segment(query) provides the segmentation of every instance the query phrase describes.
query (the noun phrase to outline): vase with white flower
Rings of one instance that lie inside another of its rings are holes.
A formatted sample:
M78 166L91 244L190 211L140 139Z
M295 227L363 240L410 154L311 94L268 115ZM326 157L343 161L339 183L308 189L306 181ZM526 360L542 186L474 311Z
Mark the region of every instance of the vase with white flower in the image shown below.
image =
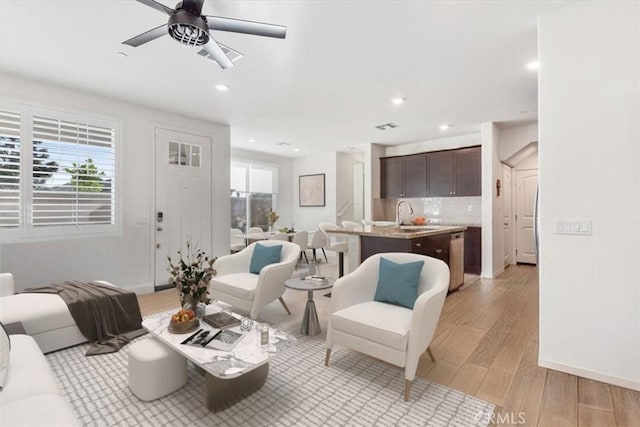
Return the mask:
M190 242L187 242L187 246L186 257L179 249L178 254L179 258L175 265L169 256L169 283L175 285L179 293L182 307L192 309L199 318L204 314L205 305L210 303L209 284L216 271L212 266L218 257L209 258L203 250L199 249L193 251Z

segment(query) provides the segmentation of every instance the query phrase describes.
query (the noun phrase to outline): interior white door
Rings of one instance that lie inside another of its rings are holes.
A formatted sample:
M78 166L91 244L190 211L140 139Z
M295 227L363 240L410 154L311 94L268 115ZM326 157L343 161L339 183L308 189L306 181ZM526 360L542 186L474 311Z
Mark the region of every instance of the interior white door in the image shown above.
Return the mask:
M155 222L155 287L168 284L168 255L174 260L178 259L178 249L186 255L186 241L190 241L192 249L199 248L211 254L211 192L212 188L211 177L211 140L205 137L158 128L155 134L156 149L155 198L156 215Z
M502 186L503 221L504 231L504 265L505 267L512 264L513 244L512 231L513 233L512 224L512 168L503 163Z
M517 244L516 249L516 261L522 263L536 264L534 236L534 207L535 195L538 183L538 170L524 170L520 171L516 171L516 240Z
M356 161L353 165L353 221L358 222L364 219L364 163Z

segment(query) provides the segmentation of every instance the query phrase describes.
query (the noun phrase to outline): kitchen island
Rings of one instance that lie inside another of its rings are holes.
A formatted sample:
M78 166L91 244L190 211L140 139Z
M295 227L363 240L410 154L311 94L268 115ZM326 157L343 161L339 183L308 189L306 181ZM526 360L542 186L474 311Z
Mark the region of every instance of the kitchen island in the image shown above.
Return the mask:
M449 265L452 275L452 290L463 283L463 249L456 249L454 254L449 248L456 248L460 245L452 246L452 239L460 239L460 243L463 244L464 232L467 227L462 226L429 225L431 226L387 226L383 227L375 226L365 226L359 229L351 230L327 230L328 234L347 235L348 247L346 272L351 272L367 258L375 253L394 252L407 252L416 253L441 259Z

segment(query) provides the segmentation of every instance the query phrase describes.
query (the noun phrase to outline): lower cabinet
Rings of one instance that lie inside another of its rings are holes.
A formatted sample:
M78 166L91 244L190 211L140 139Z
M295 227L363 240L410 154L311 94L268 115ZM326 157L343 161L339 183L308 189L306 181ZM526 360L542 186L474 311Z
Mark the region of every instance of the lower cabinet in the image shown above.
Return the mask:
M481 243L481 227L468 227L465 232L464 253L464 273L480 275L481 273L481 260L482 256Z
M420 254L440 259L449 265L449 256L450 234L443 234L439 235L412 239L408 239L368 236L361 236L361 262L373 254L388 252L407 252Z

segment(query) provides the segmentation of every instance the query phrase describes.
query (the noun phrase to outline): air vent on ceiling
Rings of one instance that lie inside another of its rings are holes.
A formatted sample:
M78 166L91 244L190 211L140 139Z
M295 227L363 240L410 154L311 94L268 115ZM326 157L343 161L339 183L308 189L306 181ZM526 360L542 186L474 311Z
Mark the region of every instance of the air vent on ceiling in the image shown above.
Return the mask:
M384 124L376 126L377 129L382 130L386 130L396 128L398 127L398 125L393 123L388 123Z
M218 42L219 45L223 51L232 62L235 62L240 59L245 55L233 49ZM203 49L199 51L198 50L198 54L212 61L217 62Z

